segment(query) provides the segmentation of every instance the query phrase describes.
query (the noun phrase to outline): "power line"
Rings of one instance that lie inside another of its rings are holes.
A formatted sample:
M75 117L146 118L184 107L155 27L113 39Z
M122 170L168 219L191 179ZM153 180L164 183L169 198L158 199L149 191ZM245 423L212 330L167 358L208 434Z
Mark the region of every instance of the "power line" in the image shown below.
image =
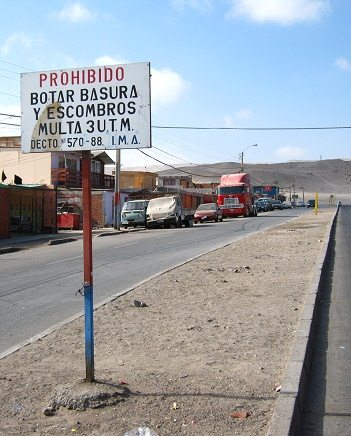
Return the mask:
M159 129L190 130L230 130L253 131L263 131L296 130L330 130L351 129L351 126L332 126L310 127L264 127L213 127L191 126L167 126L151 125L151 128ZM17 117L21 116L9 114L0 114L2 115ZM18 97L13 95L0 92L1 94L10 95L16 97Z
M149 155L143 151L139 149L138 150L139 152L160 163L164 165L174 169L180 172L190 175L194 176L211 178L215 177L219 177L220 176L216 176L212 175L213 176L206 175L202 175L194 173L193 173L183 170L171 165L161 161Z
M17 81L18 79L4 75L0 74L0 77L2 77L10 80Z
M17 124L2 122L0 122L1 125L5 125L17 127L21 127L21 124Z
M17 98L21 98L17 95L15 95L3 92L0 91L0 95L1 94Z
M4 116L16 118L21 118L21 117L20 115L8 114L0 113L0 116Z
M351 126L335 126L313 127L246 127L248 128L240 127L211 127L189 126L161 126L153 125L152 128L163 129L173 129L196 130L230 130L253 131L257 131L288 130L328 130L347 129L351 129Z
M33 70L23 66L13 63L5 61L0 59L0 62L4 64L11 65L25 70L33 72Z
M178 157L170 153L160 149L161 148L159 148L155 146L152 147L152 148L157 150L163 153L175 158L184 162L191 165L196 165L193 163Z

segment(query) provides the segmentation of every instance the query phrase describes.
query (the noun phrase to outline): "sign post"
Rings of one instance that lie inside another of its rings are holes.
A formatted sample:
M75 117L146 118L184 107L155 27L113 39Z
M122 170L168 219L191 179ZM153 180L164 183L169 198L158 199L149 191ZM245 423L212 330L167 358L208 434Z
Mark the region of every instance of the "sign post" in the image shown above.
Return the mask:
M92 253L92 231L91 208L91 155L90 151L82 151L82 179L83 201L83 247L84 269L84 297L85 331L85 350L86 372L86 381L90 382L94 382L94 336L93 313L93 276Z
M150 64L146 62L131 64L27 73L21 74L21 101L22 123L21 148L23 153L40 153L45 152L78 153L81 158L81 165L83 200L84 301L86 382L94 382L94 344L93 299L91 178L91 151L117 150L118 162L120 149L151 148L151 107L150 84ZM120 203L115 199L117 209Z

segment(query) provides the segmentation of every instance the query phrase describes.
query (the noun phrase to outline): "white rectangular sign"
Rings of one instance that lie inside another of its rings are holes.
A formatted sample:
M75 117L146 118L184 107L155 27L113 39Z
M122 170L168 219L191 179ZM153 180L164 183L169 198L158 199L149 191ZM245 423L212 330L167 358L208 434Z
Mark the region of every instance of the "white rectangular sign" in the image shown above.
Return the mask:
M151 147L150 63L135 63L133 64L117 65L27 73L21 74L21 96L22 130L21 145L23 153L38 152L71 151L114 149L141 148Z

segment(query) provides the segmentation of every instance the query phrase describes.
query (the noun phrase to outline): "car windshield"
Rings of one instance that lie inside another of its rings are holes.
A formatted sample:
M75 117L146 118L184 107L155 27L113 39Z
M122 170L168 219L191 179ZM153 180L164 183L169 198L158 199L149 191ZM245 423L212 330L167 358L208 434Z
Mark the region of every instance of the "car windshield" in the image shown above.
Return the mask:
M143 201L137 202L128 202L124 203L123 207L123 211L140 210L144 210L146 203Z
M208 203L206 204L202 204L198 206L197 210L216 210L217 207L215 203Z

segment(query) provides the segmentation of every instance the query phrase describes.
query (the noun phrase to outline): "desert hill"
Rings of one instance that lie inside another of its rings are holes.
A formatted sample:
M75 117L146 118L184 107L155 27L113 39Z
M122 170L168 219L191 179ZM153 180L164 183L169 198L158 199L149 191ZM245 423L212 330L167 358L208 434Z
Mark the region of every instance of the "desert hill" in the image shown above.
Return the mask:
M349 194L351 191L351 161L339 159L331 160L305 161L292 161L284 163L260 164L244 164L244 170L250 173L253 185L272 185L277 184L282 188L287 190L294 186L296 190L301 190L303 186L305 192L314 192L334 194ZM177 169L157 170L158 174L164 176L168 175L177 176L192 175L192 178L195 183L218 183L221 175L236 172L240 172L241 164L236 162L221 162L219 163L177 167Z

